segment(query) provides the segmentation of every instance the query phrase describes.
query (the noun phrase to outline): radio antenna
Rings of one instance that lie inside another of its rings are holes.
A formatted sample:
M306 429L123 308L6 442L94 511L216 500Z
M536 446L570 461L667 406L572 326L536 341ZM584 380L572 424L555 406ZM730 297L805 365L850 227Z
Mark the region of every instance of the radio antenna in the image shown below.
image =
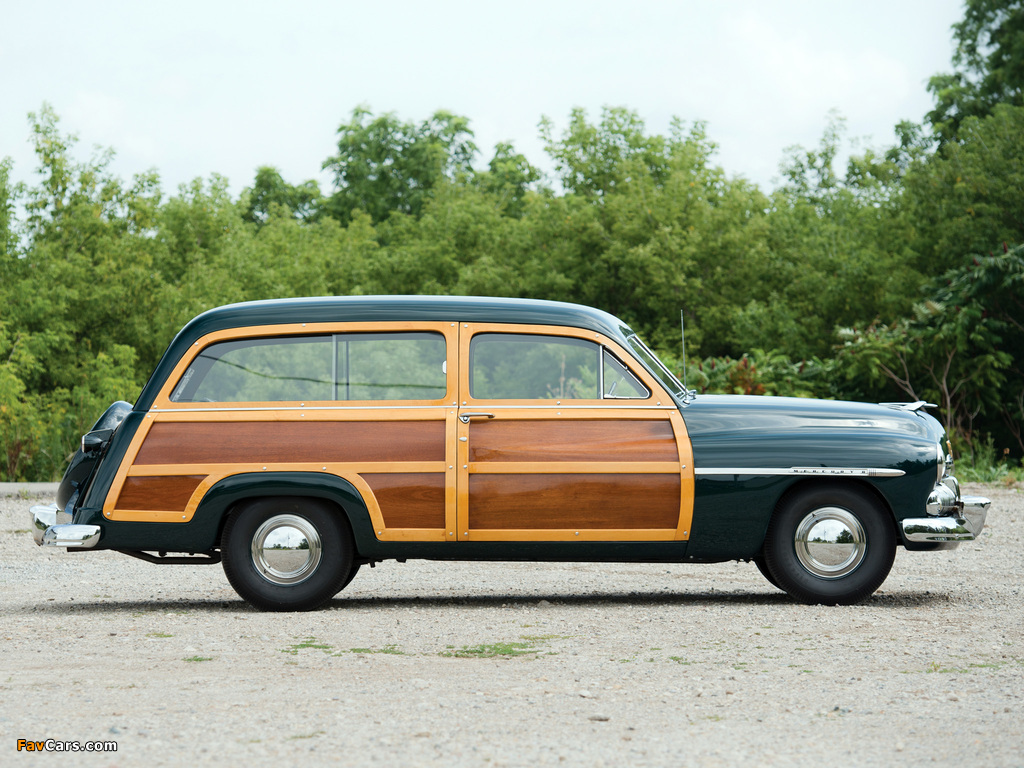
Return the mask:
M687 368L686 359L685 336L685 327L684 312L681 308L680 313L681 336L682 344L683 378L684 394L685 399L689 397L689 390L687 384Z

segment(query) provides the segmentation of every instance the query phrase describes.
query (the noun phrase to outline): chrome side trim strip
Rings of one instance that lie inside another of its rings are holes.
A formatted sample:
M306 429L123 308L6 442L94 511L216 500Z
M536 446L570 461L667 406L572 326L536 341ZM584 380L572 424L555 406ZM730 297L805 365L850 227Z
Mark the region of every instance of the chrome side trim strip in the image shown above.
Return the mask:
M695 475L718 476L726 475L763 476L836 476L871 477L900 477L906 473L902 470L887 468L810 467L770 468L746 467L722 467L720 468L695 468Z

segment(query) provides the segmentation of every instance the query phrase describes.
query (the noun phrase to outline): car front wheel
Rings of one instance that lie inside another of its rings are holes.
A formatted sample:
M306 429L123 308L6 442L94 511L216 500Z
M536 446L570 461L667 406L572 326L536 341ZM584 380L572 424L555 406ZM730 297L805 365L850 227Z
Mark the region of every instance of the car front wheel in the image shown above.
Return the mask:
M307 611L319 608L338 592L353 569L353 547L351 534L340 512L323 503L309 499L267 498L252 502L237 510L229 517L222 535L221 552L225 574L236 592L257 609L268 611Z
M769 523L764 548L764 564L778 586L796 599L806 603L832 605L858 603L874 593L887 577L895 558L896 534L890 514L868 490L854 486L837 486L806 487L784 498Z

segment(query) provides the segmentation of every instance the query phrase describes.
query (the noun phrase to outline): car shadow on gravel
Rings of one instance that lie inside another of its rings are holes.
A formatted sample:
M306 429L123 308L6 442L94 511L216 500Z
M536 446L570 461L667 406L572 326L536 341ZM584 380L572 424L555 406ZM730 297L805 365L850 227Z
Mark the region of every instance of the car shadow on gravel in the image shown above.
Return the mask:
M336 597L319 610L332 611L348 611L361 609L406 608L447 610L453 607L483 609L624 606L667 606L696 607L800 605L783 593L702 591L679 593L652 592L592 593L584 595L550 594L517 594L386 597ZM130 613L203 613L216 614L257 613L255 609L240 600L107 600L52 602L9 606L4 612L15 615L48 615ZM851 607L912 609L960 601L949 594L926 591L876 594L857 606Z

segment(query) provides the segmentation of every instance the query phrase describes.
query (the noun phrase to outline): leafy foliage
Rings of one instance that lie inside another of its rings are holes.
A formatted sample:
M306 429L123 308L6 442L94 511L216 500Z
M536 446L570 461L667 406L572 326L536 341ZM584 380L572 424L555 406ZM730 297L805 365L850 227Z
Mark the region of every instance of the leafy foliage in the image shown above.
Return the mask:
M293 184L265 166L236 200L221 176L194 180L168 196L154 173L136 175L128 184L109 173L112 151L99 151L83 162L48 105L28 118L38 166L35 184L14 184L10 160L0 160L0 480L58 478L79 437L112 399L133 400L177 329L200 311L235 301L295 296L395 293L517 296L580 302L616 313L642 335L680 375L677 322L682 309L687 326L688 383L700 391L880 400L925 399L940 403L943 420L962 445L1024 452L1024 108L1021 104L1023 11L1021 1L967 0L965 20L956 27L956 74L933 79L935 136L907 121L896 126L893 145L861 152L840 168L845 128L841 116L830 116L818 147L790 149L781 168L783 184L769 193L720 169L704 123L675 121L666 135L650 134L639 115L623 107L605 108L595 121L574 109L561 133L547 117L539 127L558 185L508 143L499 144L485 167L474 167L477 152L468 118L441 111L418 123L358 107L339 129L337 152L322 165L333 175L333 188L322 193L315 181Z
M937 135L946 141L959 136L962 122L971 117L980 118L991 114L998 104L1024 106L1024 3L1019 0L965 0L965 19L953 26L956 47L953 60L956 70L952 73L934 75L929 82L928 89L936 98L936 107L926 116Z

